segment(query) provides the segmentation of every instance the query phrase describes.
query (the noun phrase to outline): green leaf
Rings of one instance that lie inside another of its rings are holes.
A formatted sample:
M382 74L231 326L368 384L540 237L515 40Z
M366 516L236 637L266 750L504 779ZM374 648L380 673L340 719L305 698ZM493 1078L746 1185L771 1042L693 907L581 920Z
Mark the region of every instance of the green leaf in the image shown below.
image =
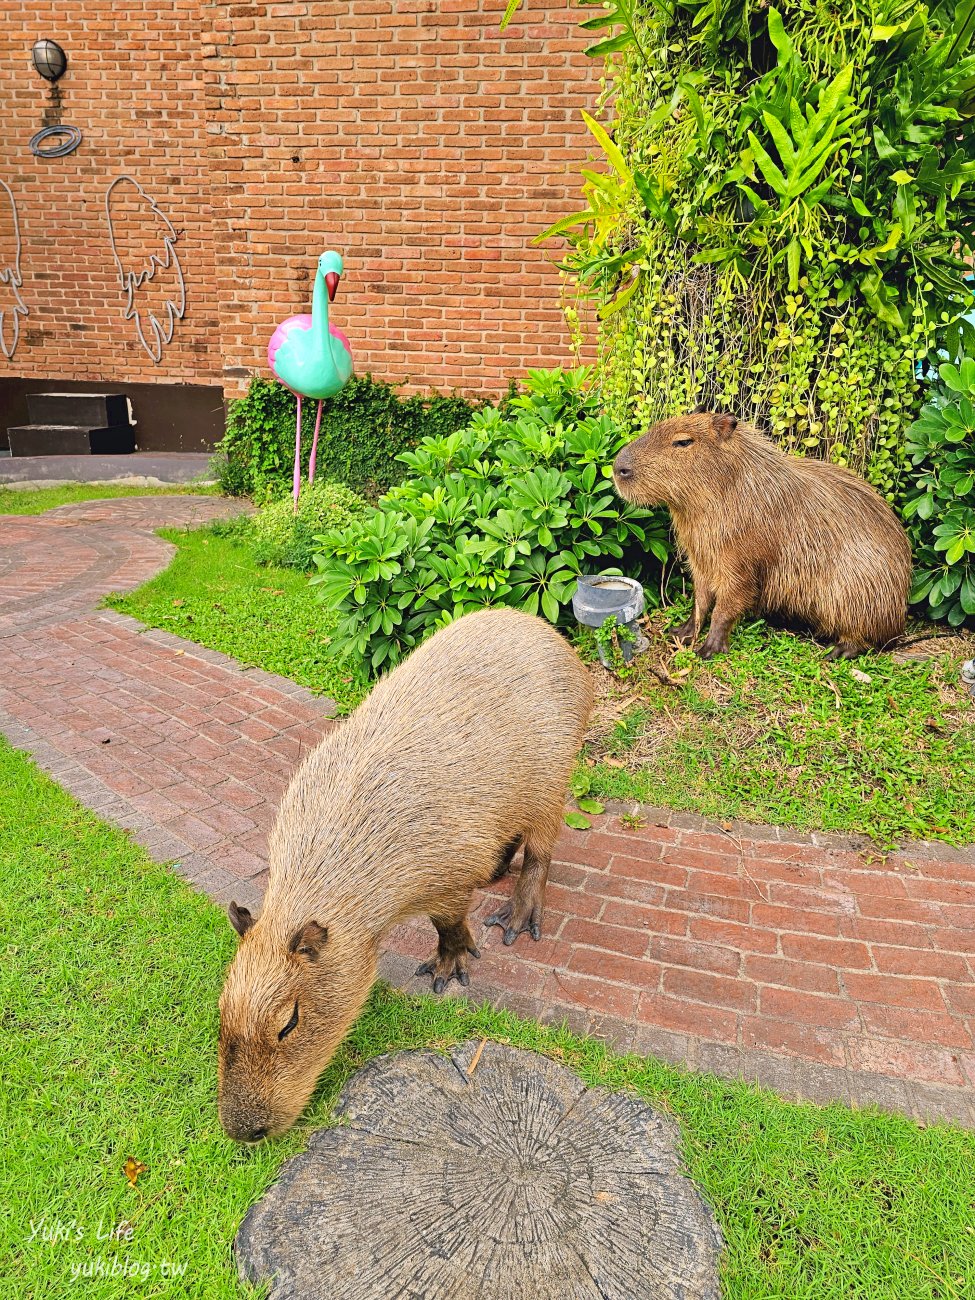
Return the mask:
M788 187L785 177L753 132L749 130L747 134L753 152L766 181L777 195L781 198L787 195Z
M591 824L587 817L579 812L573 811L569 811L564 814L564 821L569 827L580 830L590 830Z
M560 607L558 601L550 591L546 590L541 593L541 603L543 612L546 618L553 624L557 623L560 613Z
M779 56L780 65L796 57L795 49L786 31L779 11L773 7L769 7L768 26L769 37Z
M957 564L963 557L966 553L967 549L963 540L959 540L951 544L946 551L945 556L946 562L952 565Z
M606 130L585 110L581 110L583 118L588 128L602 148L608 160L621 178L628 182L632 181L632 174L620 150L610 137Z
M508 0L505 11L500 24L500 30L504 31L517 11L521 4L521 0Z
M599 815L605 812L605 806L597 800L590 798L577 799L579 809L586 813L593 815Z
M944 384L953 391L960 392L964 392L965 388L958 367L950 363L944 363L939 368L939 376Z
M950 626L957 627L963 623L965 618L965 611L957 604L949 611L947 619Z
M626 30L614 36L586 47L583 52L589 57L598 58L625 50L633 43L632 31ZM587 24L579 24L584 27Z
M640 283L640 275L638 273L631 278L630 284L608 303L600 308L598 314L601 320L608 319L625 307L635 293Z
M543 232L532 239L532 244L537 245L550 238L564 234L575 227L595 220L595 215L591 209L587 209L561 218Z
M591 778L587 772L580 768L574 774L570 783L570 791L575 798L579 798L587 795L591 787Z
M975 35L975 0L961 0L955 11L953 27L950 32L950 40L943 62L943 67L951 67L963 55L967 52Z
M794 292L798 290L799 284L801 250L798 240L793 239L788 246L787 254L788 281L790 290Z

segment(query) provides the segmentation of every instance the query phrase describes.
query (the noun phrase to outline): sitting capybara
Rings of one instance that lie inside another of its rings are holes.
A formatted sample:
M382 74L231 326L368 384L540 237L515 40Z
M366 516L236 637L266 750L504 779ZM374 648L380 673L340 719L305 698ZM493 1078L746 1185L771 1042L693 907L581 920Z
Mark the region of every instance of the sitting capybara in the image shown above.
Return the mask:
M645 506L666 504L671 512L679 548L687 558L694 584L694 615L674 634L683 641L694 641L713 606L710 628L700 653L704 659L727 649L728 635L735 622L748 610L794 619L835 644L830 658L853 658L869 647L882 648L903 633L911 578L911 551L904 529L882 498L853 472L829 463L785 454L752 427L727 414L697 412L662 422L619 452L612 467L615 485L623 498Z
M230 918L241 939L220 997L219 1106L223 1128L234 1138L253 1141L285 1131L304 1108L324 1067L357 1017L375 978L378 949L387 931L408 917L428 914L440 938L435 956L417 972L432 974L436 993L453 977L467 985L469 957L479 955L466 919L474 890L502 876L521 844L525 861L511 899L490 921L503 927L506 944L526 930L537 940L552 849L561 827L566 790L592 705L591 679L575 652L549 623L511 609L470 613L439 631L380 682L347 721L330 733L300 766L283 798L269 842L269 884L260 920L231 902Z

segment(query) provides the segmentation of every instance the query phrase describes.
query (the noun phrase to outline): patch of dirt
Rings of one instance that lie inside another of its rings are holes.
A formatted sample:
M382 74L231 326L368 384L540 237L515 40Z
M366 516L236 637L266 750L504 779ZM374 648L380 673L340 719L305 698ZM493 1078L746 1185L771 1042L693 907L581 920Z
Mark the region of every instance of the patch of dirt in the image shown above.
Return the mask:
M895 643L891 651L891 657L896 664L948 656L959 663L975 657L975 638L952 631L932 630L929 625L927 631L908 629L907 633Z
M586 740L588 757L611 766L635 768L647 765L661 745L686 727L686 709L682 707L676 688L691 676L692 667L674 668L673 659L680 648L674 638L666 636L666 625L672 619L667 611L658 611L643 618L640 625L651 647L635 658L629 676L622 680L597 661L589 666L595 689L595 703ZM645 711L637 737L626 745L625 760L612 754L612 734L616 725L635 707ZM701 696L717 699L731 695L727 686L705 671L700 671L694 683Z
M961 664L975 657L975 637L947 629L932 628L930 624L919 623L908 627L904 637L896 643L890 655L894 662L900 664L923 662L935 659L946 661L937 666L934 679L942 702L953 725L959 726L972 706L972 697L960 679Z

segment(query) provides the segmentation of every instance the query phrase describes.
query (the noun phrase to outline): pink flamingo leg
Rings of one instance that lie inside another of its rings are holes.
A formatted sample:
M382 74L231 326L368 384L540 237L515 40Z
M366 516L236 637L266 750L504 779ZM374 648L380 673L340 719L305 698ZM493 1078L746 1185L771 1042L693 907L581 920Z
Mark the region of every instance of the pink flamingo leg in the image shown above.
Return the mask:
M316 466L317 446L322 417L323 404L321 398L318 403L318 407L309 464L309 485L313 484L316 470Z
M297 514L301 479L300 465L302 401L301 395L297 395L297 416L296 437L293 482L294 510Z

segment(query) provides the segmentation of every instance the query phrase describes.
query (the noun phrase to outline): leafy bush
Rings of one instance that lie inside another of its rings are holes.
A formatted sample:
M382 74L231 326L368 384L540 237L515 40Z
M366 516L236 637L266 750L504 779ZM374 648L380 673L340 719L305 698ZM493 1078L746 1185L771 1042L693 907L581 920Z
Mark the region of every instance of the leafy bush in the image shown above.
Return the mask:
M317 480L314 485L303 487L296 514L291 495L265 503L253 521L253 549L256 562L308 571L312 566L312 557L316 548L315 537L321 533L346 528L365 512L366 502L343 484Z
M325 479L338 480L371 498L400 479L404 472L397 459L400 453L417 445L424 436L443 436L467 424L478 405L456 395L399 396L394 386L367 377L353 377L338 395L324 403L316 466ZM252 379L246 396L231 403L224 437L216 449L227 458L217 467L222 490L229 495L278 496L290 489L293 471L296 416L296 400L293 394L276 380ZM302 468L306 474L312 440L317 403L303 402Z
M586 387L587 371L529 373L527 392L510 400L508 419L492 408L475 413L466 429L444 436L424 438L416 449L398 457L415 476L387 493L355 526L320 538L321 552L315 556L321 598L340 614L332 645L336 654L362 656L374 670L394 663L432 631L473 608L508 604L561 622L582 568L601 571L625 559L628 572L646 572L652 554L659 563L667 559L667 520L619 502L607 480L607 464L625 441L615 423L597 412L597 397Z
M698 403L728 408L770 428L784 446L852 465L890 495L905 463L903 436L921 401L913 363L940 344L960 356L971 294L963 281L975 217L975 62L970 47L975 21L971 0L924 5L907 0L880 0L868 6L822 4L820 0L780 0L777 6L737 0L614 1L584 25L612 33L589 52L612 57L612 132L587 119L609 169L585 172L584 207L546 232L569 237L572 247L564 265L602 306L600 375L608 411L623 423L645 424Z
M944 389L926 406L908 433L907 449L915 469L911 487L906 493L903 514L915 551L915 577L911 600L926 603L929 616L956 626L975 613L975 360L965 359L959 366L944 363L938 372Z

